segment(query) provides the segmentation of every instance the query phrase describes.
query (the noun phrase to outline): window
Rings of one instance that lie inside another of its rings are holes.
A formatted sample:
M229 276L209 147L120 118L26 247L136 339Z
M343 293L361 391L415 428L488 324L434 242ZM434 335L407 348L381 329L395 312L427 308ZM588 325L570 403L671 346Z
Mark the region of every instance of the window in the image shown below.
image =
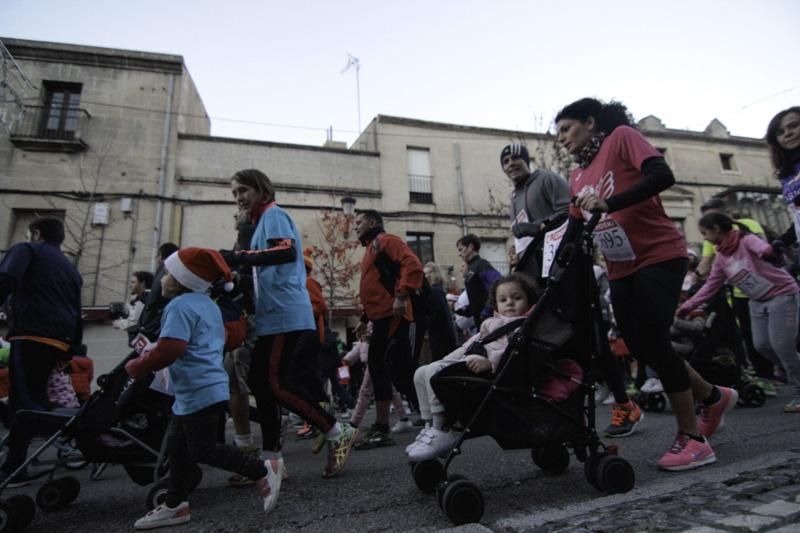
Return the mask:
M79 107L82 84L44 81L45 97L45 108L42 118L42 138L72 139L78 128L80 113Z
M415 203L433 203L432 186L432 177L430 167L430 151L426 148L417 148L407 147L410 202Z
M427 233L407 233L407 244L418 257L423 264L434 261L433 244L433 234Z
M738 171L735 160L733 154L721 153L719 155L721 164L723 171L735 172Z

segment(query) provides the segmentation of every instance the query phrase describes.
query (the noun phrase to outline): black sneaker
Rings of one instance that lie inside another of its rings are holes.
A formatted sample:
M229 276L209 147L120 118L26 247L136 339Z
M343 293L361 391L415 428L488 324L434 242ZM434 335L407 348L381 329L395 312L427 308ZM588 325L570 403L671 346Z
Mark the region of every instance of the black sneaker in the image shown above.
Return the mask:
M372 427L362 439L353 446L357 450L365 450L395 445L396 443L389 432L382 432Z

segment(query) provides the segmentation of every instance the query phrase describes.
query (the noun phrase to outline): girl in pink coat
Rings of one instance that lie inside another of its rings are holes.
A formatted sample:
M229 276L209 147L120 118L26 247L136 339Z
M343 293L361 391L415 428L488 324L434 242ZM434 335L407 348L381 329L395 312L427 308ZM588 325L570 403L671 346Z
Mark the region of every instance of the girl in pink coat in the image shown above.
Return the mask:
M707 281L699 291L678 309L678 316L682 317L703 304L719 291L726 281L740 289L748 295L754 346L757 351L774 362L783 366L790 384L795 386L794 396L784 408L785 413L800 413L800 355L795 348L798 331L798 318L800 311L800 290L790 273L766 260L773 255L773 247L744 228L738 231L734 229L735 222L726 215L719 213L707 213L698 222L700 231L707 240L716 245L717 256Z

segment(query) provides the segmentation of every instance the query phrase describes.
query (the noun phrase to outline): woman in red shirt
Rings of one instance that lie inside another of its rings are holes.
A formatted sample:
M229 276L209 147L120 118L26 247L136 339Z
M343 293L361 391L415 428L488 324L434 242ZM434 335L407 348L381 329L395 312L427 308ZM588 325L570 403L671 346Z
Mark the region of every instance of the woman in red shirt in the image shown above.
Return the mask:
M675 353L670 342L669 334L688 263L685 240L665 212L658 194L675 183L674 177L663 157L632 125L632 120L625 106L618 102L604 103L592 98L583 98L563 108L556 117L558 140L579 165L570 176L571 192L575 198L569 212L573 227L588 219L592 210L604 213L595 230L595 240L607 262L612 304L617 324L630 351L639 362L656 369L676 414L678 433L673 445L658 462L659 469L675 471L687 470L715 462L716 458L707 438L723 425L725 412L737 403L736 390L710 385ZM695 416L695 399L699 400L699 416Z

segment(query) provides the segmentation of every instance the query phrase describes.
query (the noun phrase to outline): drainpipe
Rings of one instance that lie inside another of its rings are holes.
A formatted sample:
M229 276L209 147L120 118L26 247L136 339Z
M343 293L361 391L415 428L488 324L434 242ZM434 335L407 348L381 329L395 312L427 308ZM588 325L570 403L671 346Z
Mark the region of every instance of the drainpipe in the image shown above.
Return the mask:
M164 205L163 197L166 191L166 175L168 163L169 149L171 131L172 107L174 87L174 74L170 74L168 80L168 95L165 113L163 138L160 157L158 181L158 192L159 198L156 203L156 210L150 266L150 270L154 272L156 269L158 250L161 243Z
M468 229L465 216L466 214L463 177L460 153L460 146L458 142L453 142L454 152L455 164L459 202L459 206L461 221L462 234L465 235L468 233Z

